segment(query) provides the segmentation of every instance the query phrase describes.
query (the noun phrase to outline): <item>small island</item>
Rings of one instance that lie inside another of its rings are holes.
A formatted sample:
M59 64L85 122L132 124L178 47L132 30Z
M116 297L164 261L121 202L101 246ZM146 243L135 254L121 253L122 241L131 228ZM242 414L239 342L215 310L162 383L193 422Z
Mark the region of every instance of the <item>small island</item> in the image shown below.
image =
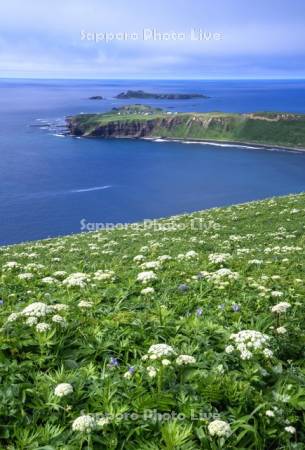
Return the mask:
M200 94L196 94L170 93L149 93L142 90L127 90L126 92L122 92L118 94L115 98L120 99L156 99L161 100L159 99L170 100L184 100L198 98L209 98L208 96Z
M100 95L97 95L89 97L89 100L103 100L103 97Z
M119 108L114 108L109 112L97 114L81 114L73 116L67 118L68 133L75 136L109 138L158 138L201 141L213 141L252 144L290 148L305 149L305 115L288 113L247 113L243 114L215 112L203 113L179 113L164 110L145 105L127 105Z

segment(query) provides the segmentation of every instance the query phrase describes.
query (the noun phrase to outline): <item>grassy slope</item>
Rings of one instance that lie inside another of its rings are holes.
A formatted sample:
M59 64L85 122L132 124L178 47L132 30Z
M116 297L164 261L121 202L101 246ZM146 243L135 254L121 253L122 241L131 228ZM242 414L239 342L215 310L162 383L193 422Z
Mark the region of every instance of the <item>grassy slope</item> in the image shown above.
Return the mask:
M149 409L156 409L160 412L172 411L186 415L185 421L156 423L150 421L125 419L112 422L101 430L92 432L93 445L88 448L142 450L173 449L188 450L221 448L207 432L208 420L191 420L190 414L219 414L222 419L230 422L233 433L223 446L227 449L304 449L305 370L304 366L305 262L305 194L180 216L158 221L159 228L147 230L142 227L78 235L3 248L0 252L1 294L4 304L1 308L1 322L4 327L1 336L1 416L0 449L25 449L72 450L82 448L81 441L87 437L71 430L71 422L84 411L91 414L133 412L140 414ZM259 356L243 362L237 354L228 355L223 351L230 342L230 334L243 329L258 330L268 334L274 355L270 360ZM152 344L163 342L173 346L177 353L192 354L198 362L188 370L174 366L163 370L163 378L149 379L145 367L157 364L141 362L141 358ZM39 319L52 325L49 333L38 333L21 319L7 324L6 319L11 312L18 312L34 301L42 301L49 305L60 303L68 305L68 311L58 312L68 321L65 327L54 324L50 317ZM173 258L161 265L154 283L155 295L140 295L143 285L136 281L138 273L144 270L133 258L143 253L145 262L157 260L160 255L169 255ZM220 266L209 263L208 254L228 252L233 257L224 265L239 274L239 280L216 283L195 277L199 271L215 272ZM286 335L278 335L275 330L279 323L269 308L280 301L287 301L293 306L281 317L280 324L288 329ZM90 277L84 288L69 288L62 283L63 278L74 272L84 272ZM61 382L70 382L75 392L65 399L53 396L54 387ZM100 269L114 270L115 280L96 281L93 274ZM78 306L79 300L92 301L92 308L81 310ZM131 381L122 377L131 365L136 369ZM195 250L199 255L192 260L177 256ZM288 422L298 430L295 438L284 429ZM4 269L7 261L16 261L20 265L14 269ZM118 358L120 366L108 367L110 357ZM34 278L22 280L18 275L31 272ZM275 418L266 418L265 410L275 410ZM180 292L177 287L182 284L188 284L187 292ZM50 276L58 282L45 283L43 279ZM273 297L272 291L282 291L282 297ZM233 311L233 304L239 304L240 311ZM289 439L300 443L292 447ZM259 259L260 264L248 262ZM202 315L195 313L201 307ZM197 228L201 219L202 229Z
M71 119L76 122L86 135L90 135L94 129L111 122L125 121L127 127L129 123L136 122L145 124L146 120L157 120L157 124L150 136L176 138L226 140L257 143L262 144L269 144L305 148L305 115L294 115L290 114L288 118L274 120L274 113L265 113L249 115L217 113L192 113L190 114L180 113L176 115L155 114L147 116L134 114L128 116L112 114L78 115ZM169 121L180 119L180 123L173 126L168 126ZM164 118L163 125L158 124Z

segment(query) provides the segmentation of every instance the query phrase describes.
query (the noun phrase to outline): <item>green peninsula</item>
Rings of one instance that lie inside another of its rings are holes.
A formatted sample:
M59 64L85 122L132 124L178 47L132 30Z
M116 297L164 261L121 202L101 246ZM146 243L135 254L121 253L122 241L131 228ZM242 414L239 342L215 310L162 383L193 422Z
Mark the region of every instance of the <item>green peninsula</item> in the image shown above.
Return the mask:
M128 137L133 138L163 138L174 139L227 141L231 142L279 146L305 149L305 114L271 113L266 112L241 114L216 112L202 113L178 113L168 112L143 105L129 105L121 108L116 108L107 113L95 114L83 114L67 117L67 123L70 134L77 136L108 138Z

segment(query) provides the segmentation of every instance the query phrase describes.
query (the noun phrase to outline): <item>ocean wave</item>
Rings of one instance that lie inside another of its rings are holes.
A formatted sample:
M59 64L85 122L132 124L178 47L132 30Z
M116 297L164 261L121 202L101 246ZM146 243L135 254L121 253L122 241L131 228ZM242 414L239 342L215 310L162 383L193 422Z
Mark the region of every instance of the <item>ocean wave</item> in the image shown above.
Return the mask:
M152 141L157 142L172 142L184 144L202 145L204 146L208 145L213 146L225 148L238 148L258 150L264 150L276 152L286 152L298 154L303 153L302 150L296 150L281 148L275 148L262 145L260 146L254 146L245 144L216 142L210 141L198 141L194 140L190 141L179 139L169 139L159 138Z
M94 191L103 190L108 189L112 187L111 185L105 185L103 186L99 186L88 188L84 188L71 190L68 192L75 193L87 192Z
M59 191L51 191L31 192L26 194L22 193L13 194L13 196L18 198L27 200L36 199L41 199L51 197L56 197L69 195L73 194L84 193L94 191L96 191L109 189L113 186L109 185L104 185L102 186L97 186L86 188L70 189Z

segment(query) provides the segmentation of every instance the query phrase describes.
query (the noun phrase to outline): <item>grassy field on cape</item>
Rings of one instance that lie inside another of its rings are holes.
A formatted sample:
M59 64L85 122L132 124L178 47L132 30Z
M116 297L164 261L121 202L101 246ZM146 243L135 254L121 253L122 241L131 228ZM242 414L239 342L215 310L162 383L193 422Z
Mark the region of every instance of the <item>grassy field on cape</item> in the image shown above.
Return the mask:
M121 229L93 232L0 248L1 292L1 335L0 358L1 394L0 448L11 450L76 450L85 449L108 450L285 449L305 449L305 366L304 362L305 342L305 195L301 194L172 217L157 221L151 226L140 224Z
M209 140L239 142L266 145L282 146L305 149L305 114L300 114L263 112L259 113L240 114L216 112L202 113L195 112L191 113L176 113L161 111L142 105L129 105L106 113L96 114L80 114L67 118L68 126L72 134L87 137L159 137L177 139Z

